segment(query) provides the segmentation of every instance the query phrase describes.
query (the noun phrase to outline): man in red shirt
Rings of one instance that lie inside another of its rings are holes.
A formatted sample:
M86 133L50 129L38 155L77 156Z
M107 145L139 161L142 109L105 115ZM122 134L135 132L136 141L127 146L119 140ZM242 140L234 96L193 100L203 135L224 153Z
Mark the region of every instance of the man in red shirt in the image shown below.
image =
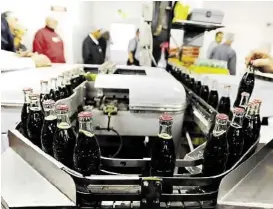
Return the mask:
M47 17L46 20L46 26L36 32L33 43L33 52L38 52L39 54L43 54L47 56L51 61L53 63L65 63L64 52L64 45L62 40L59 35L55 32L55 30L58 24L58 22L55 18L51 17Z

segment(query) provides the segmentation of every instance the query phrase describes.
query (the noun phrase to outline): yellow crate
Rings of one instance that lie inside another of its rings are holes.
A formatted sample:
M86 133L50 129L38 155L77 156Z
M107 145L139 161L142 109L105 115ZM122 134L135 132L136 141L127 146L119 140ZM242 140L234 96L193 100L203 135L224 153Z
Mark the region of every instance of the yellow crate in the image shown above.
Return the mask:
M229 75L229 71L227 69L221 68L217 68L202 66L195 66L193 65L189 67L190 71L195 73L198 74L218 74Z

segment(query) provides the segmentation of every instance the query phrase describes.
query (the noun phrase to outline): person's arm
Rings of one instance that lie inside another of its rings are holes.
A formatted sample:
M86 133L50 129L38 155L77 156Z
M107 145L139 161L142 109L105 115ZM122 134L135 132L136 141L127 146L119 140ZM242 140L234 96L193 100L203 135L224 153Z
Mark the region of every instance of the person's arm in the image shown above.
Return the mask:
M228 63L228 68L230 72L230 75L236 75L236 53L234 53L233 56L232 55Z
M44 37L42 32L40 31L38 31L35 35L33 43L33 52L36 52L40 54L44 54L45 46L46 46Z
M130 63L133 63L134 62L134 58L133 53L136 49L136 43L135 39L131 39L133 40L130 40L128 48L128 56Z

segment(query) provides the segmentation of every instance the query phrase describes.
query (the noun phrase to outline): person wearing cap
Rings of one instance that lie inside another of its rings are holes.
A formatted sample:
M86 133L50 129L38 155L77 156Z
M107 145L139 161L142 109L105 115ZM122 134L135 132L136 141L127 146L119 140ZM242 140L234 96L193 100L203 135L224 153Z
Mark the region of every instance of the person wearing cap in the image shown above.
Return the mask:
M227 62L227 66L231 75L235 75L236 73L236 53L234 49L231 46L234 40L234 34L230 33L227 33L225 39L226 39L224 43L213 48L213 49L210 55L209 59L212 59L225 61Z
M64 50L64 44L61 38L55 31L58 25L58 21L52 16L48 16L46 19L46 26L36 32L33 43L33 52L37 52L37 53L46 55L53 63L65 63Z
M269 53L259 50L253 50L255 51L251 51L247 57L246 56L245 61L246 65L252 64L255 67L262 72L267 73L273 73L273 58Z
M103 64L104 62L104 57L102 49L99 44L99 40L101 36L101 30L94 26L93 27L90 34L84 39L82 46L82 52L83 60L84 64Z
M136 34L134 38L130 40L128 48L128 58L127 65L134 65L139 66L140 51L139 34L139 29L137 29Z

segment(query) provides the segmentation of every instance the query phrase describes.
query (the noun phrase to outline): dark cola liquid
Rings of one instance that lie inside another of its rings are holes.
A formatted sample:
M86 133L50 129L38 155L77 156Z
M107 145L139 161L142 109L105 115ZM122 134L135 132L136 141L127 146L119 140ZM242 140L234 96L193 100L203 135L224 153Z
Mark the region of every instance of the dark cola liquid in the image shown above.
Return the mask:
M190 79L189 75L186 75L184 84L188 87L189 87L190 83Z
M192 91L195 83L195 82L194 78L190 78L188 87L189 87Z
M41 146L43 151L52 156L53 156L53 140L54 136L57 126L57 117L55 116L47 116L44 121L41 133Z
M207 85L203 85L201 88L200 92L200 96L203 100L207 102L208 101L209 93L209 89Z
M219 100L218 111L219 113L223 113L227 115L230 115L230 106L231 106L230 102L230 98L228 97L221 97L220 102Z
M94 134L91 133L86 131L80 130L78 135L73 157L74 169L80 173L86 176L88 176L92 174L98 174L100 170L101 156L100 148L97 140Z
M40 110L31 110L30 108L27 122L27 133L30 140L35 144L40 147L41 147L41 140L40 140L42 125L43 127L44 116L43 112Z
M79 78L80 84L86 80L85 76L84 75L80 75Z
M244 146L243 153L245 153L254 143L256 141L255 138L256 135L254 127L254 118L249 118L251 117L246 116L243 122L243 130Z
M242 127L236 124L232 124L228 129L227 133L227 137L229 148L229 156L227 164L227 169L231 168L240 158L242 156L244 144L244 140L242 134Z
M55 93L53 89L50 89L49 94L49 98L52 100L56 101L59 99L56 99L56 97Z
M61 123L57 125L57 127L53 140L53 154L55 159L62 163L66 166L70 168L73 168L73 153L76 141L76 136L73 130L69 124L65 123Z
M50 99L49 94L45 94L41 93L40 96L40 105L43 111L44 111L43 106L43 101L48 100Z
M79 77L75 77L70 80L73 90L74 89L80 84L80 82Z
M226 165L228 158L228 153L229 155L228 148L228 144L226 138L226 132L221 132L223 133L214 134L210 134L209 139L204 150L204 154L203 155L204 159L202 172L204 176L212 176L217 175L223 173L226 169Z
M151 165L151 176L153 176L172 177L174 171L176 159L174 143L172 138L168 138L168 139L163 136L163 137L160 136L155 140L152 148ZM172 193L173 187L172 189L172 185L167 184L163 184L163 193Z
M69 95L67 90L66 87L60 87L58 88L60 95L60 99L63 99L68 97Z
M261 121L259 113L258 115L255 115L253 121L254 119L254 131L255 133L254 132L255 136L255 141L259 138L261 126Z
M201 86L202 88L201 81L196 81L193 88L193 90L198 96L200 94Z
M21 112L21 119L23 132L22 134L26 137L28 138L27 131L27 121L29 113L28 107L29 109L29 104L25 103L24 102Z
M246 92L250 94L250 97L254 88L255 80L255 78L254 73L250 73L246 72L243 76L240 82L238 90L236 99L234 103L234 107L239 107L241 99L241 94L242 92Z
M68 93L68 96L71 96L73 93L73 89L71 84L66 84L66 88Z
M216 90L211 90L209 94L208 100L208 104L212 106L212 107L216 109L218 105L219 98L218 93Z

